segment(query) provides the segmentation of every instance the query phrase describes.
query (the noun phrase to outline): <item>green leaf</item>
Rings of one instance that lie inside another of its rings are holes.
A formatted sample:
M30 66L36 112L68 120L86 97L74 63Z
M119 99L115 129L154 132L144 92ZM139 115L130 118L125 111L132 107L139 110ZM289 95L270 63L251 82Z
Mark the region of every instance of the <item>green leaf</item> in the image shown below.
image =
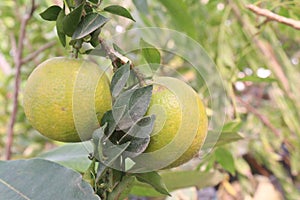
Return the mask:
M141 154L141 153L145 151L150 141L150 135L152 132L154 127L155 117L154 115L150 115L152 116L147 116L142 118L134 124L124 136L120 139L120 143L122 143L125 141L130 141L130 145L127 148L123 155L125 158L128 157L132 158L137 156Z
M94 150L94 154L95 158L103 163L107 166L112 166L114 163L126 149L128 147L130 143L128 142L118 145L120 144L115 144L110 141L108 137L105 136L104 131L106 127L106 124L98 129L93 133Z
M161 61L161 56L159 51L153 46L142 39L140 41L140 46L142 49L142 54L145 59L150 66L153 71L156 71L159 67L159 65Z
M88 168L84 173L82 177L84 181L85 180L87 182L93 187L95 186L95 180L96 176L95 167L95 159L94 159Z
M124 115L120 121L119 120L118 127L123 130L124 130L128 128L139 119L144 116L148 108L151 98L153 85L149 85L141 88L136 88L129 90L128 90L120 95L119 96L116 100L114 106L120 107L122 106L126 106L126 110Z
M92 13L87 15L81 20L72 36L72 39L79 39L83 38L91 33L104 25L108 20L108 19L101 15L96 13Z
M89 5L85 5L84 8L85 12L88 14L92 13L93 12L93 8Z
M90 42L93 47L96 47L100 44L99 39L99 35L101 32L101 28L96 29L91 35L91 39ZM102 50L104 53L104 57L106 56L106 52L102 49L99 50Z
M0 162L0 187L1 199L41 199L45 200L62 199L70 199L79 200L84 199L95 200L99 200L100 198L94 194L93 188L86 182L82 180L81 174L58 164L50 161L39 159L31 159L29 160L19 160L3 162Z
M170 195L169 192L162 178L157 172L153 171L153 172L142 173L138 174L134 174L136 177L138 181L149 184L150 185L157 191L162 194L171 196Z
M112 5L107 7L106 8L105 6L104 11L114 14L125 17L126 18L130 19L134 21L135 21L128 10L125 8L121 6L117 5Z
M209 149L215 146L219 146L223 145L240 140L244 138L244 136L238 131L240 130L242 126L242 122L240 121L233 121L229 122L224 125L220 134L219 133L212 130L213 131L208 131L207 137L204 144L203 145L202 149L205 150L205 149ZM217 143L216 141L216 137L218 137Z
M65 0L66 4L67 4L68 8L74 8L75 5L74 2L75 4L74 0Z
M224 175L217 171L210 172L188 171L165 171L160 173L162 180L165 184L169 191L173 191L178 189L196 186L196 187L201 188L213 186L215 186L221 182L224 178ZM157 197L162 196L162 194L158 192L150 186L149 185L138 182L136 182L130 193L137 196L142 196Z
M65 17L65 13L64 9L62 9L59 14L57 18L56 23L57 34L61 43L63 46L64 48L66 45L66 38L65 33L63 29L63 21Z
M215 146L219 146L227 144L233 142L243 139L244 139L244 137L241 133L237 132L222 132Z
M222 167L233 175L235 174L235 167L234 160L232 155L227 149L219 147L215 151L215 156L216 160Z
M115 98L119 95L125 86L129 77L130 73L130 67L129 63L127 63L125 64L119 68L118 69L114 74L111 81L111 88L110 86L112 96Z
M113 43L113 47L115 51L119 52L120 54L125 55L125 53L117 44Z
M48 8L44 11L41 13L40 14L41 17L45 20L52 21L56 21L59 14L62 9L61 7L54 5L56 6L52 6Z
M153 85L149 85L138 89L133 92L133 94L130 99L129 104L129 113L133 120L135 121L139 119L143 116L145 115L145 114L148 109L152 94Z
M242 78L238 78L237 81L248 81L258 83L264 82L269 83L277 81L276 79L270 77L264 78L263 78L256 76L246 76Z
M96 183L104 176L106 171L107 171L108 168L103 163L99 162L97 170Z
M68 37L72 37L72 36L78 25L81 19L82 13L84 6L84 4L81 4L81 5L77 7L67 15L65 17L63 21L63 29L66 35L70 36Z
M241 128L243 124L242 121L238 121L234 120L236 121L232 121L225 124L222 129L222 132L236 132L240 131Z
M124 176L121 181L111 193L110 192L107 199L110 200L120 200L125 199L127 198L134 183L135 179L135 177L131 176Z
M93 152L93 147L91 143L92 142L84 142L80 143L66 144L62 146L60 146L49 151L43 153L37 156L40 158L46 159L60 164L66 167L70 168L79 172L85 172L89 165L90 165L91 161L88 157L89 152Z
M104 133L107 126L107 123L105 123L105 124L101 126L101 127L97 129L93 132L92 139L94 147L94 156L96 159L100 161L100 158L103 157L102 146L102 138L105 136Z
M126 110L126 106L123 106L119 107L113 107L113 110L107 111L104 115L101 121L101 126L103 126L106 122L108 126L108 127L105 131L106 136L108 137L112 134L115 129L117 125L117 124L120 120L124 114Z

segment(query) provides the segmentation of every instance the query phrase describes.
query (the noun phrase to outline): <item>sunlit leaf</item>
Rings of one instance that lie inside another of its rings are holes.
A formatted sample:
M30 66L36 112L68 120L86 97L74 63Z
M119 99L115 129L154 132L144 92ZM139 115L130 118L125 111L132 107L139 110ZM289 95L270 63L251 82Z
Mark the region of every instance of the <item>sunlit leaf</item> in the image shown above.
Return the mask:
M82 180L81 174L51 161L39 159L32 159L30 160L19 160L3 162L0 162L0 187L1 199L41 199L45 200L62 199L66 199L83 200L81 199L99 200L100 198L94 194L93 188L86 182Z
M110 13L125 17L126 18L130 19L134 21L135 21L128 10L125 8L121 6L117 5L112 5L107 7L106 8L105 6L104 11L110 12Z

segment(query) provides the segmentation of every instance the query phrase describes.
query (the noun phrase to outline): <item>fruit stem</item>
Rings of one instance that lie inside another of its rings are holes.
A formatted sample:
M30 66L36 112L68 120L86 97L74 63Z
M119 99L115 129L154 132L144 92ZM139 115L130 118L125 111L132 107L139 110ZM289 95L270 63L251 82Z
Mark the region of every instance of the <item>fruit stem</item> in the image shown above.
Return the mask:
M101 45L101 47L106 53L106 54L111 61L113 66L113 71L115 72L119 67L121 65L125 64L129 62L130 63L130 67L134 74L138 80L140 86L142 86L146 85L145 82L144 77L142 73L140 73L138 69L134 67L133 63L126 57L117 52L113 49L108 46L104 39L100 38L99 37L99 41Z
M79 50L75 48L73 48L73 54L74 58L76 58L77 60L78 56Z

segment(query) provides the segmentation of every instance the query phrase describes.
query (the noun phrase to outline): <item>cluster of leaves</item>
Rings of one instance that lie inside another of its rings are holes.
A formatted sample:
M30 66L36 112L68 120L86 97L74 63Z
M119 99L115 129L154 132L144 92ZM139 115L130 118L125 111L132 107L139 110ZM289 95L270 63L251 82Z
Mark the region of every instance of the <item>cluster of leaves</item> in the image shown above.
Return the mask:
M81 48L83 43L88 43L95 47L100 44L98 38L102 27L107 23L109 19L99 13L102 12L106 12L117 15L125 17L134 21L133 17L131 15L128 10L121 6L117 5L111 5L104 8L101 11L100 8L102 1L100 0L65 0L62 8L56 5L52 6L48 8L40 14L43 19L50 21L56 21L56 27L58 36L61 43L65 48L66 44L66 37L70 37L69 45L73 46L77 53L80 48ZM87 53L90 51L80 52L83 53ZM68 11L68 14L65 13Z
M155 115L145 116L147 110L151 99L153 85L142 86L133 82L132 84L128 81L132 71L128 62L117 69L112 79L110 88L113 99L113 104L112 109L106 112L103 117L101 123L101 127L94 132L93 137L94 152L93 155L93 161L83 177L86 180L93 186L97 194L103 199L115 199L116 195L120 199L126 198L133 184L135 179L149 184L155 188L158 192L168 195L169 194L160 176L157 172L151 172L134 174L128 172L134 165L133 159L145 151L150 141L150 135L154 127ZM98 163L97 170L95 164Z

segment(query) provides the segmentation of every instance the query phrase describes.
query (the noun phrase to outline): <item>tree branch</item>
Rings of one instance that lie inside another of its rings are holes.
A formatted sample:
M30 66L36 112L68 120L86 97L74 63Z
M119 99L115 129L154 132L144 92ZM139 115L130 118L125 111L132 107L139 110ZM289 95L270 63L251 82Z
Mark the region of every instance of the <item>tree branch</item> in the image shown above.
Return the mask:
M239 102L249 111L247 112L251 112L253 114L262 121L263 124L267 127L278 137L280 137L281 134L279 130L275 128L271 122L269 121L267 117L260 113L252 106L248 103L242 100L241 98L237 97L236 97Z
M30 54L26 57L23 60L22 58L21 64L24 64L32 60L42 52L51 47L55 45L56 43L56 41L52 41L44 45L34 52Z
M261 52L264 57L265 62L272 71L276 77L279 81L280 86L284 91L290 99L294 99L294 95L292 94L288 79L284 72L282 65L281 65L276 56L273 48L270 44L269 42L263 40L258 38L256 34L257 29L253 26L251 24L247 18L243 17L237 4L231 0L227 0L231 7L234 14L245 31L250 37L253 37L253 43L256 48Z
M300 21L284 17L285 16L281 16L270 11L269 10L260 8L252 4L248 4L250 5L246 5L246 9L247 8L256 14L262 16L266 17L268 20L269 21L276 21L278 22L289 26L292 27L297 30L300 30Z
M140 86L146 85L145 84L143 74L140 73L138 69L134 67L133 63L126 57L117 52L113 49L108 46L104 39L100 38L99 39L99 40L101 47L105 52L111 61L113 66L113 71L116 71L120 65L121 63L121 65L125 64L129 62L130 66L130 67L134 73L139 82Z
M19 34L19 38L17 48L15 49L14 56L14 62L16 71L15 74L14 90L13 99L13 108L8 128L6 145L5 152L5 157L8 161L11 157L11 151L13 140L14 126L18 109L18 99L20 83L20 77L22 62L22 57L24 45L24 42L26 34L26 27L36 8L35 1L36 0L31 0L31 5L28 11L22 19L21 22L21 26Z

